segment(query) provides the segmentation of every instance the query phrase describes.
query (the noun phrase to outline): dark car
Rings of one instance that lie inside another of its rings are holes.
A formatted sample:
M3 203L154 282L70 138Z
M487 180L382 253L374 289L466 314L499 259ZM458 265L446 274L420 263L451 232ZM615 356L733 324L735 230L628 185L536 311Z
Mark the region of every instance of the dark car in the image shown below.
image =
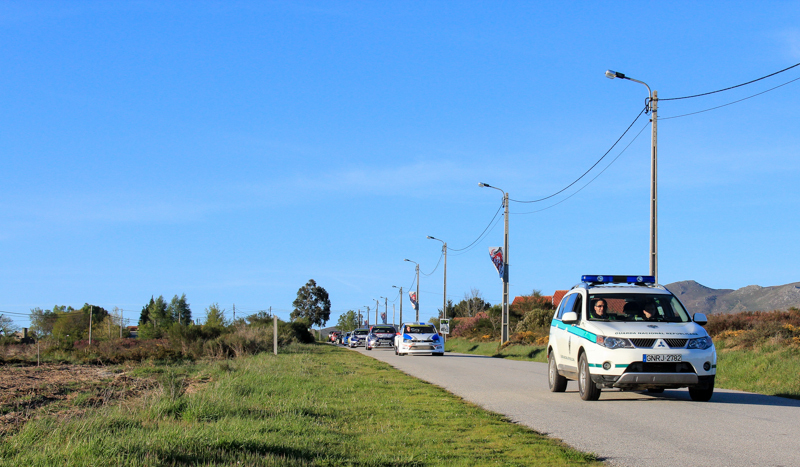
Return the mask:
M371 350L379 347L394 348L394 341L397 331L395 327L391 325L375 325L371 327L366 340L366 350Z
M332 343L336 343L338 342L341 331L335 330L337 331L331 331L329 334L329 341Z

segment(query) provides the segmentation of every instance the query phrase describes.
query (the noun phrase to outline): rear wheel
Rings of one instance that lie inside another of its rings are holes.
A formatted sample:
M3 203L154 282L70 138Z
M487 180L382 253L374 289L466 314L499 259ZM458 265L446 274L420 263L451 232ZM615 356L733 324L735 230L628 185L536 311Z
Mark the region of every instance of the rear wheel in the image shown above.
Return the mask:
M548 357L548 364L549 368L548 373L549 373L548 378L549 388L551 392L565 392L567 385L567 379L563 376L558 373L556 364L555 359L551 351Z
M579 376L578 380L579 392L582 399L586 401L591 401L598 400L600 395L601 390L595 384L592 380L589 370L586 354L585 353L581 355L579 362Z
M690 396L693 401L699 401L704 402L709 401L713 394L714 388L714 378L712 378L706 387L702 388L690 387L689 392Z

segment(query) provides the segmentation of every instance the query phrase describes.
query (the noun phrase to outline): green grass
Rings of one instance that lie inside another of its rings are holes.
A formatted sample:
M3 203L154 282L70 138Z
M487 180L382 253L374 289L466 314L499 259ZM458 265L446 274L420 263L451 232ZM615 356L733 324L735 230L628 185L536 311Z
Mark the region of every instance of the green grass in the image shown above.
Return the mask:
M507 358L515 360L546 362L546 346L521 345L511 345L499 350L499 342L472 342L466 339L460 338L448 338L446 342L446 351L450 352L474 354L481 355L490 356L498 358Z
M720 388L735 389L769 395L776 395L793 398L800 399L800 351L797 347L780 344L764 343L753 349L728 349L724 340L714 342L718 352L718 360L716 386Z
M0 440L0 465L96 465L160 466L176 465L311 465L329 466L532 465L540 466L600 465L594 457L574 450L466 402L440 388L408 376L379 361L357 353L324 345L305 345L279 355L263 354L231 361L170 367L162 371L139 370L159 377L163 389L146 397L64 418L47 417L30 422L16 434ZM186 390L185 381L209 381Z

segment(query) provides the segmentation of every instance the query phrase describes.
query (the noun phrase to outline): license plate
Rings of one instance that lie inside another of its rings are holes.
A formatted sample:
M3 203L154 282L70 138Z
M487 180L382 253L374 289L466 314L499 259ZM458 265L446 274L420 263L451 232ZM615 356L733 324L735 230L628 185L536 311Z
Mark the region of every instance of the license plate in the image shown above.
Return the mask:
M678 354L643 354L643 362L682 362L682 355Z

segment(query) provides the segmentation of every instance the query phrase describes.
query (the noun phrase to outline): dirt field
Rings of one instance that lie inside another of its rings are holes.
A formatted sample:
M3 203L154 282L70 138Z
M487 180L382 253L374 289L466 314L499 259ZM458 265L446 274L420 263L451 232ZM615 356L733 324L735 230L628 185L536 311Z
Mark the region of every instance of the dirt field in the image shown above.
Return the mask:
M78 414L87 408L103 405L111 401L135 396L155 386L153 379L131 378L122 373L113 373L106 368L80 365L41 365L43 366L13 367L0 366L0 436L16 430L28 420L41 415L57 413L70 414Z

